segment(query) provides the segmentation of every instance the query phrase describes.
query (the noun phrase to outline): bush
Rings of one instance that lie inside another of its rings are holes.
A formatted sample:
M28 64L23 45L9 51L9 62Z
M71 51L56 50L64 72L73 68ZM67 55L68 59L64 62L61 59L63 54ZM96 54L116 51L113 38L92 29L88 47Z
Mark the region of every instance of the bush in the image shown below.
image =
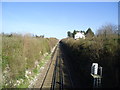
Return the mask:
M82 83L85 82L86 87L92 87L92 82L93 82L90 75L90 69L93 62L97 62L99 65L103 67L103 73L102 84L103 86L101 87L119 87L119 80L120 72L119 74L120 67L119 69L120 62L118 60L119 55L118 55L120 52L120 44L118 43L119 37L118 39L117 35L112 35L112 37L103 38L102 36L96 36L93 38L82 39L76 40L68 38L64 39L61 41L63 45L62 45L65 50L66 50L66 54L70 57L69 62L70 63L72 63L74 69L76 69L76 73L83 78L87 78L84 80L79 81ZM78 71L79 69L79 73Z
M36 65L35 62L40 62L42 59L45 53L50 53L52 48L54 47L58 40L55 38L39 38L33 37L30 35L26 35L22 36L24 35L14 34L8 35L4 34L2 37L2 65L3 75L4 83L8 84L8 86L13 87L14 81L18 80L20 78L25 78L25 71L27 70L36 72L35 69ZM13 83L7 83L11 81Z

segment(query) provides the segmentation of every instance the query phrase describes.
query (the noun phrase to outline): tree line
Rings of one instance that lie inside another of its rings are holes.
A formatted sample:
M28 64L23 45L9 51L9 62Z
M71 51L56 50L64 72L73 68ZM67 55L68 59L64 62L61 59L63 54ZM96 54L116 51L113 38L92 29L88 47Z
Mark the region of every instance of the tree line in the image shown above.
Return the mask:
M68 31L67 34L68 37L70 38L74 38L76 33L78 32L85 33L83 34L87 37L93 37L94 35L94 33L91 28L88 28L86 32L82 30L81 31L77 30L75 30L72 32Z

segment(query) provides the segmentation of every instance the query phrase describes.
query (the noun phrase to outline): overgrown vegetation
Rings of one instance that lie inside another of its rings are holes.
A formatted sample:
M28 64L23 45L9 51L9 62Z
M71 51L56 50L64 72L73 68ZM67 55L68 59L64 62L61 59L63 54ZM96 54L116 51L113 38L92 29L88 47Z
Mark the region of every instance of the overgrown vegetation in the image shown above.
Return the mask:
M25 85L25 80L29 79L27 78L28 74L34 75L33 74L37 73L37 68L36 70L37 65L41 64L43 58L50 54L51 51L53 47L54 47L58 40L55 38L50 38L38 37L34 37L28 34L28 35L13 34L9 35L5 34L2 34L2 62L3 80L3 88L12 87L19 87L20 84L24 82L23 88L24 86L29 84L27 82Z
M102 86L103 88L110 87L114 88L119 87L120 83L120 66L119 68L120 62L120 55L119 57L120 51L120 34L115 32L117 31L113 25L104 25L106 26L102 26L98 31L97 35L91 38L90 37L85 39L74 40L73 38L67 38L62 40L61 42L64 49L66 49L66 54L70 57L68 62L72 64L75 71L80 77L77 78L80 78L80 83L84 83L85 87L91 87L93 86L93 82L92 78L90 74L91 70L91 66L93 62L96 62L103 67L103 71Z

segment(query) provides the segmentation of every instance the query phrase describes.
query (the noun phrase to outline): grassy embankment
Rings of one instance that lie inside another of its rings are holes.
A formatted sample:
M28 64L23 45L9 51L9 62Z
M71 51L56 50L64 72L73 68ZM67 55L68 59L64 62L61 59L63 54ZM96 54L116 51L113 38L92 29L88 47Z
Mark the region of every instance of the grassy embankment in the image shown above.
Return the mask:
M26 35L22 36L22 35L15 34L11 36L9 35L3 35L2 38L2 63L3 81L3 88L27 88L30 83L30 81L34 79L34 76L38 73L40 68L44 63L46 60L50 59L50 54L52 49L56 44L58 40L55 38L42 38L38 37L38 38L30 36L31 35Z
M102 85L103 89L105 87L119 87L120 81L120 67L119 69L120 61L120 55L119 57L120 51L120 36L119 39L117 35L112 35L105 38L104 38L101 36L97 37L96 35L94 38L90 38L75 40L72 38L67 38L62 40L61 43L63 44L63 48L65 48L66 52L66 53L70 58L68 62L71 63L72 63L74 69L76 73L79 77L77 78L80 78L80 83L84 83L85 86L83 87L92 87L93 85L93 80L90 74L91 70L91 66L93 62L96 62L103 67L103 72Z

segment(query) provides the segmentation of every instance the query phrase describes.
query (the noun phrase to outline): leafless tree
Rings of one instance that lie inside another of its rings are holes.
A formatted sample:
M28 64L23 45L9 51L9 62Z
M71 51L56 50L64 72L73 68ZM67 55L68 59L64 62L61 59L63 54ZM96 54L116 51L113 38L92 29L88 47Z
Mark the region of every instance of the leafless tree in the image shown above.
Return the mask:
M105 25L104 25L97 30L97 34L98 36L102 36L107 37L118 33L115 33L119 30L118 29L117 25L111 24L107 24Z

